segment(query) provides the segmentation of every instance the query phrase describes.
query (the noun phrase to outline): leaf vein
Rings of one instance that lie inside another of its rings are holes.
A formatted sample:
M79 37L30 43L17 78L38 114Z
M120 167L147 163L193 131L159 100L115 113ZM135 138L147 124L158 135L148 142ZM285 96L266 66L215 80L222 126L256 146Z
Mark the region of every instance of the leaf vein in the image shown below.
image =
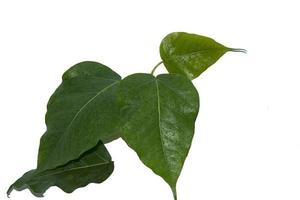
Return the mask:
M156 84L157 98L157 102L158 116L158 120L159 130L160 138L164 159L166 163L168 170L170 170L170 168L169 164L167 160L166 153L164 147L164 143L162 134L161 129L161 114L160 99L160 94L158 85L158 81L157 78L155 82Z
M98 166L105 165L110 163L110 160L109 162L105 162L96 164L90 165L79 167L72 168L57 172L49 174L40 175L39 177L50 176L59 174L71 171L75 171L77 170L90 168Z

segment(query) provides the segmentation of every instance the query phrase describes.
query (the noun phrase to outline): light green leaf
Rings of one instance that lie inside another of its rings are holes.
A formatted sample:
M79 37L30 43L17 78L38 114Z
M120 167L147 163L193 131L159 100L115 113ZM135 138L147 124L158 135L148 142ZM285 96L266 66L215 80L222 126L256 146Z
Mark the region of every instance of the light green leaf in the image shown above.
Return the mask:
M63 81L51 97L48 103L46 118L47 131L42 137L40 143L38 162L38 169L41 170L53 169L79 157L83 153L95 146L100 140L104 143L109 142L119 137L118 125L119 119L119 108L117 102L116 94L121 77L116 73L107 67L99 63L93 62L82 62L68 69L63 76Z
M26 173L13 184L10 187L7 192L9 196L13 189L20 191L25 189L29 189L33 195L39 197L43 197L43 195L48 188L52 186L56 186L60 188L65 192L69 193L73 192L77 188L86 186L90 183L100 183L106 180L110 176L114 169L114 165L108 152L102 143L100 142L97 146L84 153L80 158L75 160L68 163L63 166L50 170L43 171L37 170L32 170Z
M122 137L131 148L135 150L142 162L165 180L170 186L176 200L176 184L190 147L194 132L195 122L199 108L199 99L198 94L191 81L181 75L173 74L165 74L155 77L149 74L133 74L121 81L120 88L120 96L122 128Z
M223 45L208 37L203 36L199 35L182 32L175 32L166 36L162 41L160 47L160 54L164 64L167 69L170 73L175 73L184 75L190 79L196 78L210 66L214 64L219 58L229 51L242 52L247 52L243 49L237 49L229 48Z

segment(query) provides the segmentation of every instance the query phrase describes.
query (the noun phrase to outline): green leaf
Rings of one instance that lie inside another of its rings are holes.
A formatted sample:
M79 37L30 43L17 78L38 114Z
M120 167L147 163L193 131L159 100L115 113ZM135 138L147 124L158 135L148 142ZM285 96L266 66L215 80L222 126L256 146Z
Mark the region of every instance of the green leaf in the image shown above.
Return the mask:
M82 62L72 67L63 74L63 81L51 97L48 103L46 118L47 131L42 137L40 143L38 162L38 169L41 170L53 169L79 157L83 153L95 146L100 140L104 143L109 142L119 137L118 125L119 119L119 109L116 94L121 77L116 73L107 67L99 63L93 62Z
M184 75L190 79L196 78L210 66L214 64L219 58L229 51L242 52L247 52L243 49L237 49L229 48L223 45L208 37L203 36L199 35L182 32L175 32L166 36L162 41L160 47L160 54L164 64L167 69L170 73L175 73Z
M120 86L120 96L122 128L122 134L121 136L132 149L135 150L142 162L165 180L169 184L173 191L174 197L176 200L176 184L190 147L194 132L195 122L199 108L199 99L198 94L191 81L182 75L174 74L163 74L156 77L149 74L133 74L122 80Z
M7 192L9 196L13 189L20 191L25 189L29 189L33 195L39 197L43 197L43 195L48 188L52 186L56 186L60 188L65 192L69 193L73 192L77 188L86 186L90 183L100 183L106 180L112 173L114 169L114 164L111 160L110 156L104 145L100 142L97 146L84 153L79 159L70 162L63 166L59 167L55 169L44 171L36 170L32 170L26 173L13 184L10 187Z

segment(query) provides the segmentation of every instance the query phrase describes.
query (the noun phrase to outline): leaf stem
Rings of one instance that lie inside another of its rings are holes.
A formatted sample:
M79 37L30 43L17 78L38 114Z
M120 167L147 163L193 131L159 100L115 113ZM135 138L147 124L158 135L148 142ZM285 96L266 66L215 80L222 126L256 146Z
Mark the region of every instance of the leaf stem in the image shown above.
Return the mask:
M230 51L235 52L247 53L247 50L246 49L236 48L230 48Z
M154 68L152 69L151 74L152 76L154 72L159 65L163 63L163 61L161 61L157 64L156 64Z

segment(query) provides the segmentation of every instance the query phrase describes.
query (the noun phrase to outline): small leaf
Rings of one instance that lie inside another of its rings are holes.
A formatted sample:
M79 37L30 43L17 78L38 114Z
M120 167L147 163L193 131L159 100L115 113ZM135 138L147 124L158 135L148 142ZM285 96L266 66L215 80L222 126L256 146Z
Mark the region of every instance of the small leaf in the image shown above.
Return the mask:
M122 128L122 134L121 136L132 149L135 150L142 162L165 180L170 186L176 200L176 184L190 147L194 132L195 122L199 108L199 99L198 94L191 81L181 75L173 74L165 74L155 77L149 74L133 74L121 81L120 88L120 96Z
M38 160L38 168L40 171L55 168L79 157L81 154L95 146L100 140L106 143L111 141L119 137L119 133L117 124L119 123L119 108L117 102L116 93L121 77L116 73L107 67L99 63L93 62L82 62L68 69L63 76L63 82L57 89L48 102L46 118L47 132L41 137Z
M203 36L199 35L182 32L175 32L166 36L162 41L160 47L160 54L164 64L167 69L170 73L175 73L184 75L190 79L196 78L210 66L214 64L219 58L229 51L246 52L244 49L237 49L229 48L223 45L208 37Z
M34 195L38 197L43 197L43 195L48 188L52 186L56 186L60 188L65 192L69 193L73 192L77 188L86 186L90 183L100 183L106 180L110 176L114 169L114 165L109 154L104 145L100 142L97 146L84 153L79 159L72 161L65 165L52 170L42 171L37 170L32 170L26 173L13 184L10 187L7 192L9 196L13 189L20 191L25 189L29 189L32 193Z

